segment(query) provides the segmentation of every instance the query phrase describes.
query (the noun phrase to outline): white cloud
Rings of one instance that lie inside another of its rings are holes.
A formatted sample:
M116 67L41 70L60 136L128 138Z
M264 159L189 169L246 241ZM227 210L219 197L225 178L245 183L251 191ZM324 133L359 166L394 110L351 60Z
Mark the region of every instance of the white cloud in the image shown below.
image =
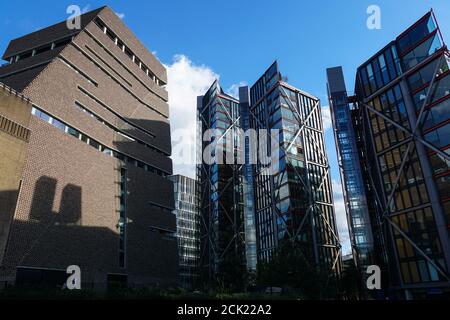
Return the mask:
M173 63L166 66L168 74L168 83L167 88L169 95L170 116L172 137L172 144L174 151L172 157L174 165L174 173L185 175L189 177L195 178L195 159L196 125L196 117L197 97L205 94L211 85L219 76L210 67L203 65L197 65L184 55L175 55L173 59ZM190 150L192 155L190 163L186 163L185 156L176 152L181 140L183 141L183 150Z
M332 123L330 110L329 106L322 106L322 117L323 121L324 131L326 131L332 128Z
M248 82L242 81L241 82L233 84L226 90L226 93L237 99L239 98L239 87L245 86L249 85L246 83Z
M339 234L342 247L342 251L343 255L351 253L351 248L350 239L347 220L344 200L342 188L340 181L333 180L332 183L335 211L337 227Z

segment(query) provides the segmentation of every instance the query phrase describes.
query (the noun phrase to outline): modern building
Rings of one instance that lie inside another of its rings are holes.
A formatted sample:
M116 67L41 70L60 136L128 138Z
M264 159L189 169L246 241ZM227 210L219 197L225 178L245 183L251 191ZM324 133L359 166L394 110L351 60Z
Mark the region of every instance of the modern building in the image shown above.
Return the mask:
M347 207L352 229L354 251L361 253L358 263L364 265L367 258L386 262L388 268L381 275L389 280L384 293L401 298L428 298L436 296L448 296L450 292L449 278L450 254L449 232L450 228L449 144L450 140L449 108L450 100L449 52L444 42L433 11L430 11L358 68L355 83L355 95L351 97L352 107L346 100L347 95L341 69L334 68L328 71L328 82L338 148L342 159L343 181L348 201L360 194L359 200ZM344 161L348 151L359 157L357 161ZM352 121L347 128L339 124L345 117ZM368 204L368 210L359 209L365 200ZM363 165L357 170L355 165L359 161ZM360 181L366 185L361 189Z
M278 247L284 242L295 241L301 248L302 253L311 266L318 267L334 277L341 271L340 244L336 227L328 160L324 142L324 133L319 99L286 83L283 79L276 61L251 88L241 86L239 100L224 93L216 81L204 96L199 98L198 113L202 125L201 129L203 158L198 171L202 217L206 227L202 234L202 254L209 252L209 257L222 257L226 251L240 252L239 261L250 271L255 271L257 262L266 262L270 260ZM211 259L204 265L212 277L217 273L217 260ZM231 150L230 163L216 164L218 154L226 158L225 152ZM204 136L208 129L217 130L216 138L211 138L211 134ZM204 161L211 152L214 161L210 166ZM268 154L276 160L267 162L263 158ZM248 132L253 129L254 136ZM228 136L226 144L222 141Z
M332 188L329 170L329 164L324 142L324 132L319 99L288 84L283 78L279 69L276 61L250 89L250 126L255 129L277 130L279 141L271 146L273 152L279 152L279 166L274 169L272 174L267 174L268 167L260 164L254 166L254 194L256 230L259 261L270 261L275 249L284 241L295 240L302 248L303 255L314 266L319 266L330 274L339 275L341 266L340 257L340 243L336 225L332 194Z
M343 192L352 248L352 256L363 281L361 285L362 289L366 287L365 280L367 276L366 271L368 266L377 265L382 268L383 273L387 273L386 266L387 262L381 222L376 212L376 201L368 173L368 159L365 152L361 133L362 129L359 119L360 115L358 108L353 107L347 94L342 67L327 69L328 85L328 92L330 99L330 109L338 157L339 170L343 184ZM383 278L383 283L387 285L387 278Z
M30 131L28 128L31 115L31 105L28 99L11 88L0 83L0 261L2 261L4 255L12 220L16 209L17 200L21 184L24 165L26 157L28 143L30 136ZM3 283L0 280L0 289Z
M29 126L32 133L29 140L27 160L25 165L15 214L9 229L9 240L1 263L1 279L12 282L44 282L65 271L68 266L77 265L81 267L83 285L104 286L108 283L121 282L133 286L176 284L178 263L172 182L167 178L172 172L168 94L165 88L167 77L165 68L109 7L103 7L82 15L80 29L71 29L65 21L11 41L3 56L8 63L0 68L0 80L32 100L32 115Z
M226 95L216 80L203 97L198 97L197 110L198 121L199 125L198 150L203 156L197 167L198 192L199 209L201 214L201 238L200 271L203 280L210 284L220 285L220 283L224 283L239 287L243 284L244 271L248 268L246 258L244 196L243 187L244 173L242 164L238 162L239 153L243 146L240 139L241 121L241 112L238 100L230 95Z
M174 214L176 215L177 227L178 254L179 256L179 282L182 287L186 289L194 289L199 280L198 268L200 257L200 214L198 209L197 192L197 183L195 179L180 175L173 175L168 178L173 181L174 187L175 207Z

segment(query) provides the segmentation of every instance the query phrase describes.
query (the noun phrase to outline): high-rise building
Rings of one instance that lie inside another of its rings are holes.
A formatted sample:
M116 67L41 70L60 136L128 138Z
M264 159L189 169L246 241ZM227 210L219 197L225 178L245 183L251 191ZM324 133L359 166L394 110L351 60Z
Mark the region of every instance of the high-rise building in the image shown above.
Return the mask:
M250 126L255 129L278 130L279 140L273 152L279 152L279 165L273 174L267 174L268 167L259 164L254 167L255 214L258 248L258 261L269 261L275 250L283 241L294 240L302 247L303 255L315 266L320 266L331 274L340 274L340 242L336 226L328 159L324 141L324 132L319 99L288 84L283 78L279 69L276 61L250 89Z
M205 141L200 146L203 156L198 172L201 192L199 196L204 224L207 228L202 232L202 253L209 252L209 257L222 257L228 251L239 253L239 260L249 271L256 270L257 261L264 262L270 261L280 244L294 241L301 249L302 255L311 266L316 267L334 276L339 274L341 268L339 239L336 226L328 159L324 143L324 133L319 99L286 83L283 79L276 61L251 88L241 87L239 91L239 100L225 94L216 81L205 95L199 99L198 113L202 126L200 132ZM207 268L213 276L216 272L215 260L210 258ZM217 130L215 139L205 133L209 128ZM206 164L205 159L211 152L213 164ZM224 160L224 164L216 164L217 154ZM225 153L231 150L231 155L228 159ZM266 162L266 156L276 161Z
M198 148L202 161L198 163L197 172L199 209L201 213L201 243L200 266L202 278L210 284L218 281L239 286L243 285L242 277L247 267L245 241L246 236L245 231L244 201L243 184L243 167L238 159L242 144L240 139L241 121L241 112L238 100L230 95L226 95L216 80L203 97L198 97L197 112L199 127Z
M449 277L450 253L449 231L450 227L450 174L449 165L450 127L449 121L450 88L449 55L433 12L431 10L414 24L358 68L352 107L348 102L341 68L328 70L329 91L337 142L343 170L343 186L349 202L347 206L351 226L354 251L358 253L360 266L371 260L369 255L374 254L374 261L386 261L387 267L381 277L388 278L389 294L405 298L424 298L439 294L450 295ZM351 162L346 158L349 153L358 158ZM340 125L344 117L350 121L348 126ZM361 163L360 168L355 167L357 162ZM365 200L368 206L362 209ZM361 180L366 187L361 187Z
M72 264L80 266L83 283L103 286L107 283L119 282L131 285L170 285L176 283L178 258L175 234L176 226L172 182L166 177L172 174L168 94L165 88L167 77L165 68L136 37L110 8L103 7L80 16L80 29L65 21L11 41L2 58L10 63L0 68L0 80L31 99L33 106L29 128L32 132L15 214L10 228L8 244L1 265L1 276L3 280L22 282L50 281Z
M197 184L196 180L185 176L177 175L173 175L168 178L173 181L174 185L175 208L174 213L176 215L177 227L178 254L179 256L179 282L182 287L186 289L192 289L198 284L198 267L200 255L200 214L198 209L197 192Z
M352 256L363 281L361 285L364 290L367 266L376 265L381 266L384 273L386 272L386 254L384 250L384 244L380 229L382 225L376 213L374 193L367 173L368 167L367 157L363 149L361 133L361 124L359 120L359 110L353 107L347 94L342 67L327 69L328 83L328 91L330 99L330 109L338 157L339 170L343 184L343 192L352 248Z

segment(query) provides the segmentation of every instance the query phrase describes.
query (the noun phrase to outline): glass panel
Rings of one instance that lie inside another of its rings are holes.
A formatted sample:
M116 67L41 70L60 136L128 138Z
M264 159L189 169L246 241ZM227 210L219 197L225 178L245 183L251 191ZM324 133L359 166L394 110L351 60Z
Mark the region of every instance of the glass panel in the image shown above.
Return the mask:
M402 35L398 42L398 45L401 52L404 52L412 47L419 42L430 33L436 29L435 23L432 19L431 13L429 16L420 22L410 30L406 34Z
M433 54L442 47L442 44L438 34L436 34L403 57L403 64L406 70L408 70L415 66Z

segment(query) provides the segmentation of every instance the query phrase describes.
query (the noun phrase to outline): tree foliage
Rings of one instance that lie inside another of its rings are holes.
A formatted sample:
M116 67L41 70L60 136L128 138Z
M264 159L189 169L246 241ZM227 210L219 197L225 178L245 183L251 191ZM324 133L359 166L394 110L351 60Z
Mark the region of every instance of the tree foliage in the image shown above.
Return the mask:
M257 281L259 286L274 287L281 287L298 293L301 298L308 299L324 299L336 297L337 287L335 277L328 272L319 268L311 263L312 259L308 259L303 252L301 244L295 241L285 241L280 245L270 261L265 263L261 261L258 265Z

